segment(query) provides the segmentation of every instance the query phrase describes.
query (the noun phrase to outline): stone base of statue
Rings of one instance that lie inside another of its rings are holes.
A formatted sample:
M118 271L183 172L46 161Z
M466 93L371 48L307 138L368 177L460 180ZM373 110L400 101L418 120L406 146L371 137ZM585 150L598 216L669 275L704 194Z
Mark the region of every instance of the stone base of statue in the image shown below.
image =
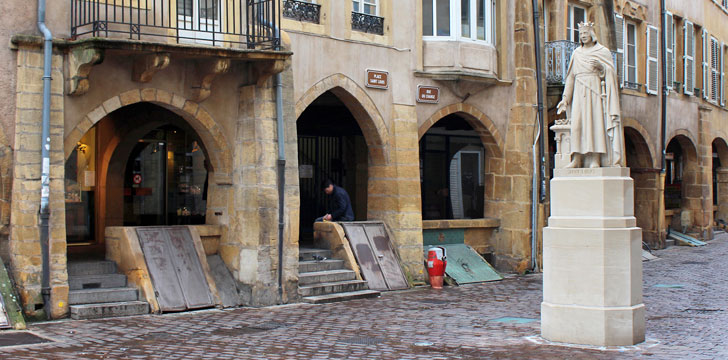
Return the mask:
M606 168L555 169L551 187L551 215L543 234L543 301L541 311L541 325L542 337L550 341L601 346L621 346L632 345L645 341L645 310L642 293L641 229L637 227L634 215L634 196L633 181L629 176L629 168Z

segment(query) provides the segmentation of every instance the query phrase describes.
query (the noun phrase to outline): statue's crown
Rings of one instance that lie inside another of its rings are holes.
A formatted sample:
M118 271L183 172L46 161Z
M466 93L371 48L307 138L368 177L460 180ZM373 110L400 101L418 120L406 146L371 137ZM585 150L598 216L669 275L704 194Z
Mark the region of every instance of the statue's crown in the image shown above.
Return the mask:
M578 24L579 31L580 30L584 29L593 30L594 26L594 23L592 22L586 21Z

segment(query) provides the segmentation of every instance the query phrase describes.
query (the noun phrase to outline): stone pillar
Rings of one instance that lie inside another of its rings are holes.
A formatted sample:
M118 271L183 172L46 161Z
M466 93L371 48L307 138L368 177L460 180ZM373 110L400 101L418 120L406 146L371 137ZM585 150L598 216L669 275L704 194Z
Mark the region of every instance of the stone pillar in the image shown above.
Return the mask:
M660 239L660 234L661 230L659 221L660 213L660 197L664 196L660 191L660 183L661 179L659 169L630 169L632 178L634 179L635 197L634 206L637 224L642 230L643 241L647 243L652 249L661 248ZM664 223L664 214L662 217Z
M718 208L717 215L715 221L722 220L728 223L728 167L721 167L716 170L716 176L717 180L716 189L714 189L717 193Z
M694 230L698 232L700 237L705 240L709 240L713 238L713 217L712 174L712 135L710 118L712 107L701 105L699 108L699 120L698 124L699 131L697 148L698 170L692 186L689 185L683 194L688 199L688 203L693 213L693 220Z
M645 309L642 296L641 231L637 226L633 211L634 197L633 181L629 176L629 168L597 168L593 169L554 169L555 176L551 183L551 214L548 227L544 229L544 264L542 316L542 336L551 341L602 346L621 346L632 345L645 341Z
M43 52L41 48L20 46L17 53L18 65L16 96L15 150L13 159L12 192L9 243L9 252L13 276L16 282L26 316L41 316L38 306L44 304L40 293L42 268L39 224L41 152ZM51 317L56 318L65 316L68 312L68 285L66 267L65 209L64 188L64 159L63 78L63 56L55 53L52 58L51 119L50 183L50 235L49 239L50 253Z

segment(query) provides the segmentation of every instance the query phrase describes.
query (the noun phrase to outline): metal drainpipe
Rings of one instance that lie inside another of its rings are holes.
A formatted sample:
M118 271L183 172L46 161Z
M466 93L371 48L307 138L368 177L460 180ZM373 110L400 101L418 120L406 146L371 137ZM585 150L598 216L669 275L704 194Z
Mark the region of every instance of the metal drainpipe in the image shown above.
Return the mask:
M45 24L46 6L46 0L38 0L38 28L44 36L44 62L43 85L42 124L42 139L41 158L42 156L41 181L40 222L40 235L42 258L42 263L41 292L44 304L44 309L47 319L51 319L51 305L50 300L51 290L50 286L49 221L50 214L49 203L49 175L50 159L49 155L50 145L50 111L51 93L52 34Z
M665 25L666 27L665 18L665 1L661 0L660 4L661 24L661 44L662 78L661 109L661 131L660 135L661 153L661 172L666 172L666 146L665 142L666 132L666 111L667 89L667 69L666 58Z
M538 221L538 204L544 200L545 194L545 189L540 189L539 184L544 182L545 172L544 166L545 144L541 134L543 126L543 100L542 77L540 46L540 31L539 8L538 0L532 0L533 12L533 26L537 88L537 102L538 132L537 139L539 147L539 152L537 156L534 141L533 152L534 173L533 176L532 193L531 256L531 267L533 271L538 271L537 256L536 245L537 247ZM538 175L538 181L535 180Z

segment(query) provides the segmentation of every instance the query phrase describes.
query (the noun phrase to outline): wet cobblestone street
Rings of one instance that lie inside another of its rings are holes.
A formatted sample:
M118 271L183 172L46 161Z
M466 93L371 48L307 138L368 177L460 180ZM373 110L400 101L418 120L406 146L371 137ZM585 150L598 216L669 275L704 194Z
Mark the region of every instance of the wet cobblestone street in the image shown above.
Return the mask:
M30 325L30 331L54 341L44 344L0 348L0 357L16 359L146 359L315 359L338 358L365 359L557 359L578 358L591 359L638 358L661 359L728 359L728 276L728 235L722 234L702 248L674 247L654 252L660 259L644 263L644 301L647 307L647 342L632 347L603 349L550 344L540 338L541 274L513 277L498 282L446 288L440 291L423 288L384 294L381 298L320 305L299 304L264 308L247 308L83 321L60 321Z

